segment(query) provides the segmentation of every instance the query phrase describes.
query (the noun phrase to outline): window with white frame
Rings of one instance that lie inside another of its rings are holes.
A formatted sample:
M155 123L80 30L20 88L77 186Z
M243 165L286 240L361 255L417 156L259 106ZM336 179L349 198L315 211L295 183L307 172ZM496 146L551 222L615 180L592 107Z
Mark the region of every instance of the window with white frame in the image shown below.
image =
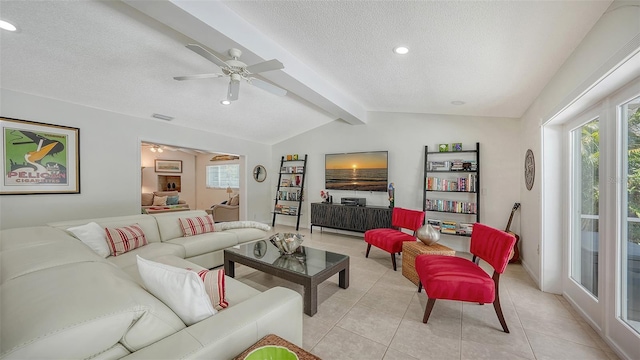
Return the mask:
M224 164L222 165L210 165L206 166L206 188L222 188L226 189L228 187L239 189L239 184L240 164Z

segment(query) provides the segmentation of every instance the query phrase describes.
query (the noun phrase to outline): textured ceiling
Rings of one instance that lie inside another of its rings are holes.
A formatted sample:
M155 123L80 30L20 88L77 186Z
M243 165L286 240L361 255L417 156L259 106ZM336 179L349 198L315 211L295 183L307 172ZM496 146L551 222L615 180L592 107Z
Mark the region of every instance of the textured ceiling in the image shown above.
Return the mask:
M225 1L226 5L299 58L335 86L352 95L369 111L457 114L506 117L520 117L609 5L610 1L331 1ZM403 56L395 55L391 49L400 45L410 47L410 54ZM453 106L451 101L465 101L465 106Z
M366 115L366 111L387 111L509 117L520 117L609 5L610 1L488 1L471 2L435 1L257 1L200 2L184 1L128 2L131 6L166 7L170 9L155 19L122 2L72 1L1 1L0 18L14 22L21 30L17 33L0 32L0 87L146 118L155 112L173 116L177 125L206 130L264 143L272 144L344 116L339 110L351 102ZM285 70L264 74L266 79L289 90L289 96L278 97L245 83L241 85L240 100L227 107L218 104L226 92L227 78L177 82L172 76L220 71L215 65L185 48L185 44L195 41L204 44L224 58L228 47L236 45L244 51L242 58L249 64L275 57L283 61ZM186 17L178 5L217 6L235 13L235 18L225 24ZM226 40L213 39L206 30L224 26ZM393 54L390 49L401 44L410 47L411 52L403 57ZM192 31L175 31L188 22L195 24ZM467 103L461 106L450 105L456 99ZM356 110L354 118L367 122ZM238 32L228 31L237 24Z

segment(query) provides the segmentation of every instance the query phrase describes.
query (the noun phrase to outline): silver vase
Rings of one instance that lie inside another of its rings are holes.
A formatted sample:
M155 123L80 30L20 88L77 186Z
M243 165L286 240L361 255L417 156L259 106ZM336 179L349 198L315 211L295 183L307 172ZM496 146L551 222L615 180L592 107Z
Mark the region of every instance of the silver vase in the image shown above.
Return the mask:
M429 246L434 244L438 242L440 238L440 233L429 224L425 224L417 230L416 234L417 238L425 244Z

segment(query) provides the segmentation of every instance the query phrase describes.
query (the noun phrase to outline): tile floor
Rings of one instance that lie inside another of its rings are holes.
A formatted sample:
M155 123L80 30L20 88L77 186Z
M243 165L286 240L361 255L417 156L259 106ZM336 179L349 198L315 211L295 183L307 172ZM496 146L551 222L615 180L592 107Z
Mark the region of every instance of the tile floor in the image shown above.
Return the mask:
M318 313L312 317L304 315L303 336L303 347L325 360L340 359L382 359L386 360L407 359L619 359L616 355L591 327L574 311L563 297L539 291L521 265L511 264L501 277L500 297L503 311L511 334L502 331L492 306L441 300L437 301L428 323L423 325L422 320L427 298L424 292L418 294L416 286L401 274L401 257L398 257L398 271L392 271L389 253L372 247L369 259L365 258L366 245L361 236L354 236L316 228L312 235L306 228L299 232L305 235L304 245L350 255L350 288L342 289L337 286L337 274L319 286ZM302 287L244 266L237 266L236 279L261 290L276 286L286 286L302 293ZM292 228L277 225L272 232L292 232Z

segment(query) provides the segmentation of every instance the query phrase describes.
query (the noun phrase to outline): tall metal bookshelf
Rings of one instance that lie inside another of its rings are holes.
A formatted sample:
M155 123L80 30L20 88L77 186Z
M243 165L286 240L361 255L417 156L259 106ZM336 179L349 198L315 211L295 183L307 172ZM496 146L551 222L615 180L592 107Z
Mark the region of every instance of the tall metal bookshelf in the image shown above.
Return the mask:
M296 232L299 228L302 205L304 198L304 183L307 167L307 154L305 154L303 159L293 159L289 160L284 155L281 159L278 183L275 199L273 215L272 226L275 226L276 216L293 216L297 217L296 226ZM293 209L295 206L295 212Z
M425 156L423 186L423 209L426 213L427 222L437 224L437 220L441 222L441 234L457 236L471 236L470 230L466 225L480 221L481 198L480 193L480 143L475 143L475 149L467 149L456 151L430 151L428 146L424 147ZM451 222L456 223L455 232L451 232ZM447 223L446 233L442 225Z

